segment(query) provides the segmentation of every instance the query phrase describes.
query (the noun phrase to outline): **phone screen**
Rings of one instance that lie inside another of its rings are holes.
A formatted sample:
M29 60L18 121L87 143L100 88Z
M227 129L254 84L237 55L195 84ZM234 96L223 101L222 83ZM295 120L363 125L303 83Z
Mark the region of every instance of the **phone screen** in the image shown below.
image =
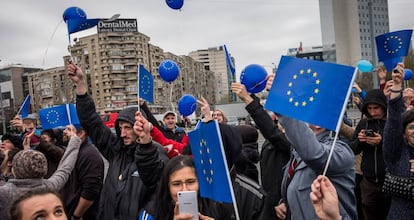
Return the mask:
M197 196L197 192L195 191L179 191L177 193L179 209L179 213L188 213L193 214L193 218L196 220L199 220L198 215L198 209Z

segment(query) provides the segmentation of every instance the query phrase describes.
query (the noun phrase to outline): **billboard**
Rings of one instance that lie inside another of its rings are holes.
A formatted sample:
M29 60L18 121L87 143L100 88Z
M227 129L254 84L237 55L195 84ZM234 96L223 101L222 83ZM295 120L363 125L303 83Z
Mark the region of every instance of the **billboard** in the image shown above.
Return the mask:
M97 26L98 33L115 32L138 32L137 21L136 19L118 19L111 21L103 20L99 21L98 25Z

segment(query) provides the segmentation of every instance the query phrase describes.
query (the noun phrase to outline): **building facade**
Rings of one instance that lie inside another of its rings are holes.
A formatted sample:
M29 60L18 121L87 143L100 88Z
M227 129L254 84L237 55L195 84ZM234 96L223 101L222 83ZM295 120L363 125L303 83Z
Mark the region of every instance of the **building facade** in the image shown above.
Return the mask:
M37 112L41 109L51 107L62 104L67 103L75 103L74 86L71 80L67 76L65 67L57 67L44 70L34 72L27 74L27 78L28 90L31 97L32 112Z
M209 80L215 81L211 76L211 71L206 70L202 63L196 62L189 57L182 55L178 56L171 53L165 52L159 47L149 43L150 39L149 37L139 32L103 32L81 38L79 38L71 48L72 59L80 66L86 75L91 94L95 101L97 110L100 113L118 112L127 106L138 105L137 94L137 74L138 64L142 64L147 70L151 72L154 78L154 102L150 107L154 114L161 114L168 110L172 110L177 111L177 103L183 94L192 94L195 96L203 96L211 100L212 92L216 91L216 87L212 86ZM180 73L178 78L170 83L163 81L158 73L158 68L161 62L166 59L170 59L176 62L180 68Z
M27 75L31 72L39 71L41 69L37 68L25 67L21 65L11 65L0 69L0 111L1 109L0 119L2 124L1 129L2 134L4 133L7 126L10 120L15 116L24 100L29 93L29 91L27 79Z
M337 63L354 66L361 59L369 60L374 66L378 64L378 60L376 52L375 36L389 32L388 4L387 0L349 0L345 1L339 0L319 0L322 36L323 47L331 47L335 44Z
M215 101L211 103L222 104L229 103L235 101L235 97L231 90L231 84L234 80L232 75L227 65L225 52L223 45L218 47L213 47L206 49L199 50L190 52L189 56L195 60L204 64L205 68L213 73L216 79L216 84L217 90L215 96ZM232 60L234 64L234 59L232 59Z

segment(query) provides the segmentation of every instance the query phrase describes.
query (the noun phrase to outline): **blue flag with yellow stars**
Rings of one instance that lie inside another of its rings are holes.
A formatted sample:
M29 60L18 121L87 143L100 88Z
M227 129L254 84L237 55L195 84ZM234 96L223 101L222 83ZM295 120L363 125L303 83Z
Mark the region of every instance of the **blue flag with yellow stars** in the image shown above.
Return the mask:
M264 107L274 112L334 131L336 130L343 108L347 101L347 97L351 88L355 72L355 68L332 63L282 56L274 80Z
M80 125L79 119L77 113L76 108L74 104L64 104L49 108L47 108L39 110L39 115L43 131L44 130L45 130L62 126L64 126L72 124L77 128L79 129Z
M220 132L217 120L214 120L207 123L199 123L199 128L188 133L191 148L194 159L199 186L200 196L205 198L209 198L218 202L227 202L231 204L233 191L231 183L223 146Z
M96 26L99 22L102 19L93 19L80 18L76 19L68 19L67 22L68 33L70 34L85 30Z
M401 30L399 31L391 32L377 36L375 37L377 47L378 59L383 62L386 67L389 71L395 67L398 62L402 62L402 58L408 54L412 34L412 30Z
M233 77L234 77L235 73L235 67L232 61L229 53L227 49L226 45L222 46L224 47L224 49L226 57L226 61L227 67L230 71L231 72Z
M139 78L138 85L138 94L140 98L142 98L150 103L153 103L153 88L154 80L152 74L143 67L144 66L140 64L138 70L138 80Z

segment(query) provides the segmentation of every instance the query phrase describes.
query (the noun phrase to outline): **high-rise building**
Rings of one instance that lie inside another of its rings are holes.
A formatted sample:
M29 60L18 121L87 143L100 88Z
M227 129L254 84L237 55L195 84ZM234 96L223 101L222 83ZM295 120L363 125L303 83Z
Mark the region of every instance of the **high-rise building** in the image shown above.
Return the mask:
M71 80L67 76L65 67L57 67L38 71L27 74L27 79L28 89L31 99L32 112L38 112L41 108L46 108L65 103L71 103L75 102L74 90L74 86Z
M332 47L333 44L336 49L336 55L337 63L354 66L361 59L369 60L375 66L378 62L375 40L375 36L389 32L388 1L386 0L319 0L322 36L323 47Z
M72 57L65 57L67 65L67 59L71 58L84 72L87 78L90 93L95 101L97 111L101 114L111 112L117 112L129 106L138 104L137 95L138 90L137 85L137 74L138 64L142 64L147 70L151 72L154 78L154 104L149 106L151 110L154 114L159 114L169 110L177 111L177 102L182 95L186 93L205 97L211 102L216 87L212 86L210 80L215 81L215 79L211 77L212 73L204 68L202 63L196 62L189 57L181 55L180 56L165 52L159 47L149 43L150 39L148 36L137 31L137 28L119 28L125 23L137 21L133 19L120 19L123 21L112 25L106 25L98 26L98 33L77 39L71 49L71 53ZM170 83L163 81L158 72L158 68L161 62L166 59L174 60L180 67L180 73L178 78Z
M235 97L231 90L231 84L233 81L233 77L227 65L225 52L223 45L218 47L213 47L206 49L199 50L190 52L189 56L195 60L204 64L206 70L212 71L215 76L217 89L215 96L215 100L214 104L224 104L229 103L235 101Z

